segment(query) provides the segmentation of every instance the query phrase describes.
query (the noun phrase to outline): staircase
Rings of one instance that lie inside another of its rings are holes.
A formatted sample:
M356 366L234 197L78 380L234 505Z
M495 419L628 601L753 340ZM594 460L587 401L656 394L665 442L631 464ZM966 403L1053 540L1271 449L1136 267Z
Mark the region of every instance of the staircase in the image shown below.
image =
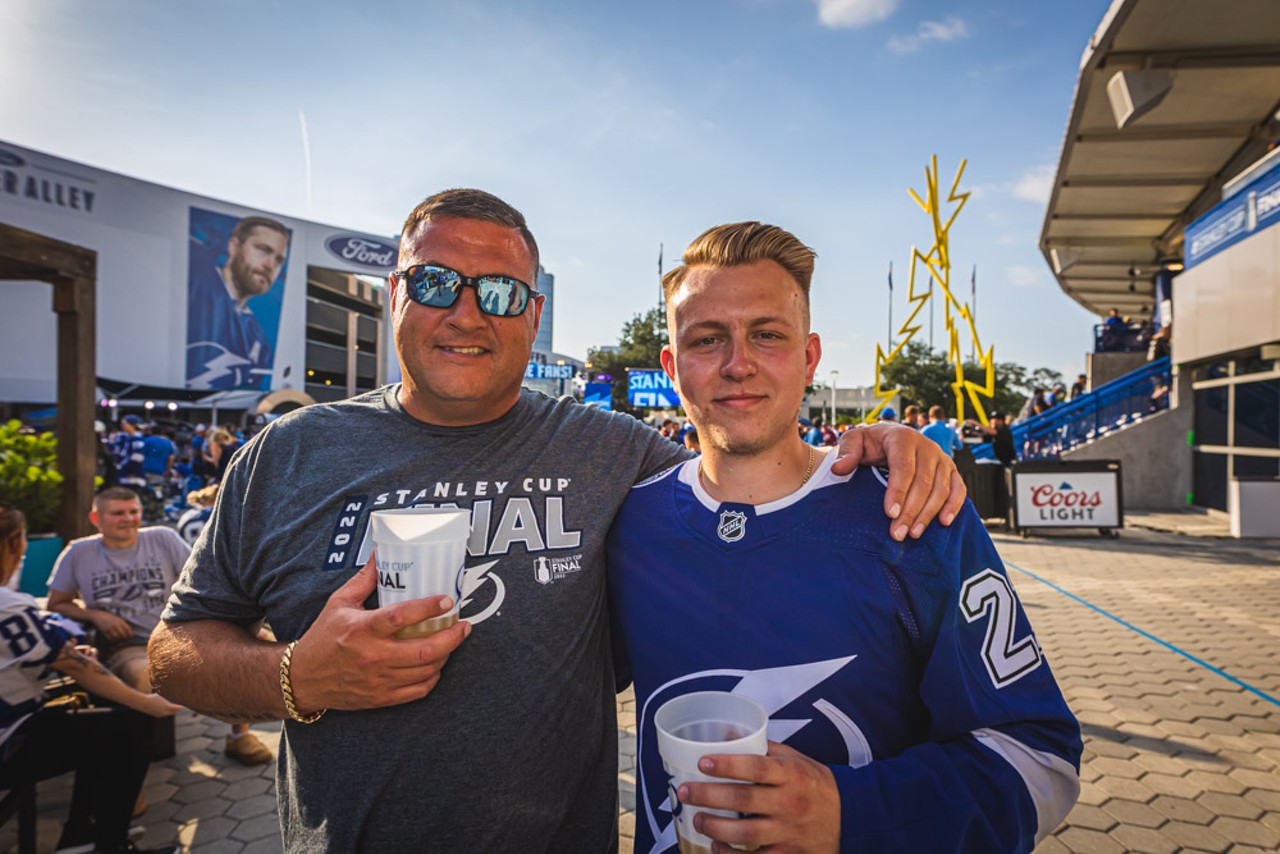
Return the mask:
M1168 392L1171 387L1171 367L1169 357L1164 357L1109 382L1071 401L1054 406L1042 414L1014 424L1011 429L1020 460L1057 459L1062 453L1139 422L1147 416L1168 408ZM973 452L976 459L993 458L990 442L974 446ZM1153 397L1159 388L1165 392L1158 397Z

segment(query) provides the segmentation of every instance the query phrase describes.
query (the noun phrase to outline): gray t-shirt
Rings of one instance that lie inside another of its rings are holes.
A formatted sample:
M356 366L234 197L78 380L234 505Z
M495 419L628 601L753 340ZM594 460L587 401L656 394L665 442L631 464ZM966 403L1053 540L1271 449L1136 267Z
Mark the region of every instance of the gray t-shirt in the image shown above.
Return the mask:
M280 640L297 639L317 617L329 595L363 564L369 511L417 505L456 506L472 510L472 531L467 563L471 591L460 611L475 630L450 659L434 692L420 701L373 711L331 712L313 726L285 722L278 771L280 819L288 851L605 851L615 845L617 770L614 689L605 596L604 545L608 527L632 485L680 461L685 452L639 421L526 391L499 420L478 426L443 428L420 423L402 411L393 386L340 403L307 407L275 421L236 456L219 493L217 506L163 614L166 620L222 619L248 625L266 616Z
M128 622L133 630L133 637L127 644L146 644L161 615L174 583L190 552L190 548L174 530L164 527L140 528L135 545L124 549L108 548L99 534L75 540L59 555L47 583L51 589L79 596L89 608L110 612Z

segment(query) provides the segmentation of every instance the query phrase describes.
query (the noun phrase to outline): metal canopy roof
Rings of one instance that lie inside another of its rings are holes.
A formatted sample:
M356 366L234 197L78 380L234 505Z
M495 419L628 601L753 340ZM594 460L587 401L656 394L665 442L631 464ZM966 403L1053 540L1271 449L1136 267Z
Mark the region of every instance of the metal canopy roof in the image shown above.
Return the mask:
M1064 291L1088 310L1103 316L1113 306L1123 314L1149 317L1155 297L1152 276L1164 261L1181 260L1184 227L1219 201L1223 184L1265 154L1269 144L1280 136L1280 0L1114 0L1084 53L1053 188L1040 237L1040 248ZM1119 130L1107 94L1107 83L1117 72L1165 68L1173 73L1172 89L1154 108Z

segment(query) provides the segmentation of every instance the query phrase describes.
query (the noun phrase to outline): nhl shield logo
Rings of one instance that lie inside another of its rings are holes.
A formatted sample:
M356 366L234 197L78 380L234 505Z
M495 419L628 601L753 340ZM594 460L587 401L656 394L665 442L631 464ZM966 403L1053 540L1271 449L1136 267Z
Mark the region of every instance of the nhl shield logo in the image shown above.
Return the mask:
M739 541L745 535L746 514L738 511L722 511L717 530L718 537L728 544Z

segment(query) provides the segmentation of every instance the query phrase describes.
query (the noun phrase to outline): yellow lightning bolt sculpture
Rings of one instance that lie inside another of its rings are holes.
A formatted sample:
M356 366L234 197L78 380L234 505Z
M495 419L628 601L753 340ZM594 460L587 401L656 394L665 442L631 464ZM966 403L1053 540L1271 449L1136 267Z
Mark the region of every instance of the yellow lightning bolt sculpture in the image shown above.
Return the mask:
M950 287L951 260L949 242L950 227L968 200L970 193L959 193L958 189L967 161L961 160L946 200L956 206L944 223L940 204L937 156L933 155L926 171L925 201L911 188L908 193L932 220L934 243L926 254L913 245L907 298L910 311L898 332L902 338L887 356L879 343L876 348L875 377L875 394L878 404L863 420L873 423L897 390L882 388L882 368L896 358L920 329L916 317L934 295L934 284L941 288L944 301L945 330L947 334L947 361L954 366L955 378L951 385L956 401L957 419L965 421L966 396L971 403L978 420L985 425L989 419L979 397L993 398L995 388L994 347L982 348L970 305L957 300ZM961 318L966 322L985 380L980 384L964 378L960 330L956 318ZM929 272L929 287L916 292L916 273L921 264Z

